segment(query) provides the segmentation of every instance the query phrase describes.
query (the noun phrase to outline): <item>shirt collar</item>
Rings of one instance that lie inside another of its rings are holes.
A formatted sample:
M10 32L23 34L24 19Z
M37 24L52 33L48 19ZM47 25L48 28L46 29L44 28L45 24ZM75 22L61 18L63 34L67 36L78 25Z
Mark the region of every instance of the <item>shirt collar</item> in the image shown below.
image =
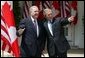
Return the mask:
M48 20L48 22L52 23L52 20Z
M32 21L33 23L35 19L31 16Z

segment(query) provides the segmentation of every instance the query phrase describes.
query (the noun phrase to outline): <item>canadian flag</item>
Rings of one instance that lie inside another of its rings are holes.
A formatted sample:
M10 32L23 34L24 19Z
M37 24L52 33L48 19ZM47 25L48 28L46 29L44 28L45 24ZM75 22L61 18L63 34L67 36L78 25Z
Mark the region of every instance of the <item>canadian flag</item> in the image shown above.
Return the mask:
M4 48L5 49L6 47L6 45L8 45L10 49L8 50L11 50L13 52L13 56L18 57L20 56L20 50L18 44L18 38L16 34L16 29L14 20L13 9L13 2L11 1L1 1L1 39L3 42L2 49ZM4 46L3 48L3 44Z

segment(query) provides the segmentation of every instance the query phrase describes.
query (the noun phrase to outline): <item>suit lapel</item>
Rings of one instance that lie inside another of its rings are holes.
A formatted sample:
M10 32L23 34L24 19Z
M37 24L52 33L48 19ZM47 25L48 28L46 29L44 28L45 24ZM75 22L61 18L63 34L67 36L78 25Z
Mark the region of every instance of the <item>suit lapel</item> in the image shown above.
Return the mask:
M53 34L53 36L55 32L54 28L55 28L54 24L55 26L55 18L53 18L52 24L52 28Z
M49 35L50 34L51 36L51 34L48 27L48 22L45 22L44 25Z
M32 21L31 17L28 17L28 25L32 28L30 29L34 29L32 30L37 34L36 30Z

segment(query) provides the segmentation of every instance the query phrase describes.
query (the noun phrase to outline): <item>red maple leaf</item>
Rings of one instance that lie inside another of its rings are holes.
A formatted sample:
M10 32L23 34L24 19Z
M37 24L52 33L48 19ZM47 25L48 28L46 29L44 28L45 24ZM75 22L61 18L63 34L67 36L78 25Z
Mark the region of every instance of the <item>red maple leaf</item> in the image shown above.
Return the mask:
M14 18L13 11L9 9L11 8L11 7L6 1L2 7L2 10L1 10L6 23L8 26L8 27L13 26L15 26Z

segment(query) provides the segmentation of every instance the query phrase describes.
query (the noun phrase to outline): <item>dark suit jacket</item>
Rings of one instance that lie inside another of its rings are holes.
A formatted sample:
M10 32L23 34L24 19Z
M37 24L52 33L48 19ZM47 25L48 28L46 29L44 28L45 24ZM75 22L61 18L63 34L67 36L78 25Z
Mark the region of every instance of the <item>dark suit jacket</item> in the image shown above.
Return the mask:
M58 51L62 53L65 52L69 49L70 49L70 46L66 39L66 37L64 35L64 31L63 26L64 26L70 23L67 19L68 18L62 18L58 17L60 18L54 18L52 24L53 37L49 31L48 27L47 23L48 25L47 20L44 24L45 28L47 31L48 36L47 39L47 45L48 53L51 55L55 54L55 45L57 47Z
M28 56L28 57L32 56L36 57L34 56L39 57L41 53L41 52L44 48L45 44L45 38L44 34L45 36L43 22L41 21L38 22L39 31L39 35L37 38L37 34L32 21L30 15L29 17L22 20L21 21L19 27L19 28L23 28L21 29L25 28L25 29L22 35L21 49L21 56Z

